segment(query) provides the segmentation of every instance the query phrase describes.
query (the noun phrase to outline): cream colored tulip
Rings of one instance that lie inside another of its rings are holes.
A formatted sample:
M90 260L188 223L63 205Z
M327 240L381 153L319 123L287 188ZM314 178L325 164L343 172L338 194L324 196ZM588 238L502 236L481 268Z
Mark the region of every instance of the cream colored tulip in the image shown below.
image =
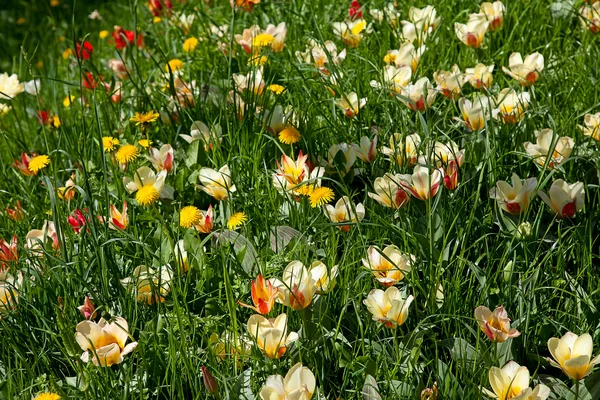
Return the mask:
M211 334L209 341L216 356L219 357L218 361L223 360L228 357L235 357L248 356L251 354L253 342L246 334L235 334L230 331L225 330L220 336L216 333Z
M423 31L433 30L437 29L441 21L441 17L437 16L437 11L432 5L428 5L421 9L414 7L410 7L408 17L410 21L416 24L423 24Z
M385 246L382 252L378 246L370 246L367 251L367 258L362 259L363 266L371 271L373 275L380 284L387 287L394 285L403 280L406 275L410 273L412 266L417 259L414 255L402 253L395 245Z
M378 138L376 134L372 141L366 136L362 136L359 143L352 143L350 146L354 149L356 154L360 159L366 163L370 163L374 161L377 155L377 146Z
M528 108L530 100L530 96L528 92L524 92L517 94L512 88L506 88L501 90L496 99L496 104L499 110L499 113L504 123L514 124L520 121L524 115L524 111Z
M163 266L158 270L154 268L142 265L135 268L131 276L120 280L121 284L127 289L132 291L139 302L147 304L153 304L164 301L164 297L170 292L170 284L173 273L169 265Z
M128 177L123 177L123 183L129 193L136 193L136 200L140 205L145 206L153 204L161 197L168 197L167 193L165 190L165 182L167 175L167 171L163 170L156 174L151 168L144 166L137 169L132 179Z
M463 86L465 82L465 77L462 73L457 65L453 65L453 66L451 71L438 71L434 72L433 77L435 81L438 85L437 90L443 95L448 98L455 98L459 96L461 92Z
M36 229L30 230L26 236L26 241L25 248L31 251L33 255L42 256L44 245L48 239L52 245L52 249L57 250L60 245L57 231L55 227L54 222L45 220L42 229Z
M152 147L149 148L149 155L146 155L147 160L151 162L156 171L159 172L164 170L170 173L174 165L174 150L170 144L166 144L161 146L160 150Z
M484 95L477 96L471 101L463 97L458 100L458 106L461 112L462 118L460 121L464 123L466 127L472 131L476 131L484 128L487 120L488 121L494 116L495 111L490 109L490 105L494 101Z
M467 23L466 24L456 23L454 25L454 30L457 37L461 42L470 47L475 48L479 48L483 42L485 34L489 26L489 23L483 14L471 14Z
M593 370L595 365L600 363L600 354L592 360L593 342L592 337L587 333L580 336L568 331L562 338L552 338L548 340L548 347L553 359L548 359L551 365L562 369L564 373L572 379L577 380L581 380L590 374Z
M475 318L477 321L481 330L491 341L500 343L504 342L508 339L518 337L521 333L514 328L510 328L510 320L506 311L502 306L496 308L493 312L485 306L480 306L475 309Z
M504 181L498 181L495 188L490 191L490 197L496 200L501 209L513 215L518 215L522 213L527 209L534 194L535 189L537 185L537 178L528 178L522 181L517 174L513 173L511 178L512 186L508 183Z
M295 51L296 58L301 62L309 64L314 62L314 65L323 73L328 74L329 72L325 66L325 64L331 62L335 65L340 65L346 56L346 49L343 49L339 54L336 44L329 40L325 42L323 46L313 39L310 39L305 52Z
M600 2L596 2L590 5L584 4L579 10L579 20L583 28L593 33L597 33L600 32Z
M437 92L426 76L418 80L413 84L408 84L402 91L402 95L398 98L412 110L423 112L431 106L435 100Z
M218 201L227 199L230 193L237 191L235 185L232 186L231 173L228 165L223 165L217 172L213 169L205 167L201 168L199 176L199 179L202 185L198 187Z
M536 52L526 56L524 61L520 53L516 52L509 57L509 68L502 67L503 72L519 82L523 86L530 86L534 84L539 77L544 68L544 57L538 52Z
M400 174L393 175L387 172L383 177L379 177L375 179L374 186L375 193L368 192L368 196L376 201L380 204L386 207L397 209L406 205L409 199L408 195L400 185Z
M303 366L301 363L297 363L289 370L285 377L278 375L269 376L266 381L260 392L260 398L263 400L310 400L316 388L316 381L313 373L308 368Z
M493 367L489 369L489 381L492 388L493 392L483 388L484 393L491 398L502 400L545 400L550 393L549 388L543 384L539 385L534 389L529 388L530 373L525 366L521 366L513 361L509 361L503 368Z
M106 367L120 363L124 360L124 356L132 352L137 346L138 342L133 342L126 345L129 335L127 321L121 317L117 317L110 323L103 318L97 323L87 320L81 322L77 325L76 330L75 339L83 351L81 358L83 362L87 363L91 361L95 366L102 366Z
M222 143L222 130L221 125L215 124L210 128L204 123L200 121L195 121L192 125L190 129L190 135L182 134L178 135L189 144L197 140L203 141L205 151L208 151L213 148L214 145Z
M401 94L404 87L410 83L412 72L410 66L405 66L398 68L392 65L386 65L383 70L382 83L380 83L374 79L370 83L371 87L378 89L390 90L391 95Z
M343 176L350 172L356 161L357 154L354 147L346 143L339 143L331 146L328 151L328 158L326 163L322 160L322 165L327 167L334 172L339 172Z
M311 265L309 272L311 274L312 280L314 280L316 289L316 293L320 294L324 294L330 292L334 287L336 283L336 279L338 274L338 266L336 265L329 269L322 261L314 261Z
M257 95L262 94L265 88L265 81L263 80L262 69L258 67L258 69L251 71L246 75L240 74L233 74L233 78L236 90L240 92L247 90Z
M15 74L9 75L6 73L2 73L4 74L0 74L0 100L10 100L25 90L23 83L19 82L18 76Z
M335 100L336 106L342 111L346 117L350 118L354 118L358 114L360 109L364 107L367 102L367 98L363 98L359 99L357 94L354 91Z
M292 261L286 267L283 272L281 281L277 279L271 279L272 286L279 291L275 301L297 310L304 309L310 305L317 290L316 281L306 267L299 261Z
M414 73L419 65L420 59L426 48L424 45L417 48L410 42L404 42L398 50L391 50L387 52L386 56L384 56L384 61L388 64L393 64L397 69L402 70L402 68L407 66L410 67L412 73Z
M365 209L362 203L355 204L346 196L344 196L338 200L334 206L327 204L325 207L326 214L333 223L340 224L336 227L347 233L351 227L351 225L362 221L365 215Z
M485 2L480 5L480 13L484 15L489 23L491 31L496 31L501 27L506 9L501 1L496 1L493 3L489 2Z
M470 84L476 89L486 89L491 87L493 80L493 76L492 74L495 66L493 65L487 66L481 63L472 68L467 68L465 71L465 77Z
M412 175L408 174L399 175L400 181L400 185L409 193L416 198L424 201L434 197L438 191L441 182L442 174L439 169L435 169L430 173L429 168L421 165L416 165Z
M573 184L569 184L563 180L559 179L553 182L549 191L549 196L545 193L539 190L538 193L542 199L553 211L558 218L571 218L583 208L585 195L584 188L584 184L581 182L577 182Z
M584 117L584 126L578 125L578 126L582 131L584 135L592 138L597 141L600 141L600 112L593 114L586 114Z
M366 21L362 19L358 19L350 22L336 22L332 24L334 34L342 39L345 44L352 48L356 48L360 43L367 25Z
M549 169L553 169L562 164L570 157L574 144L574 140L569 137L557 137L551 129L544 129L536 133L536 145L529 142L524 143L524 147L529 156L539 165Z
M392 286L384 291L379 289L372 290L363 302L367 307L372 316L373 320L377 321L383 324L388 328L395 328L404 324L408 316L409 306L415 298L411 295L405 298L396 287Z
M287 314L281 314L276 318L268 319L259 314L255 314L250 317L247 323L248 333L254 338L257 345L264 355L272 359L277 359L283 356L286 352L289 345L298 339L298 334L294 332L287 333Z
M23 282L22 272L17 273L16 277L8 272L7 270L1 271L0 269L0 313L9 309L15 306L18 300L19 294L19 290Z
M241 45L246 53L251 54L256 54L263 48L269 48L274 52L282 51L285 45L285 40L287 33L287 28L284 21L276 26L270 23L263 31L257 24L243 31L242 35L236 34L234 38L237 43ZM217 28L216 30L219 35L223 32L228 32L225 25L221 29Z
M417 163L418 157L418 150L421 143L421 138L417 133L406 136L404 139L400 133L394 133L389 139L390 147L383 147L381 151L384 155L397 162L398 166L411 166Z

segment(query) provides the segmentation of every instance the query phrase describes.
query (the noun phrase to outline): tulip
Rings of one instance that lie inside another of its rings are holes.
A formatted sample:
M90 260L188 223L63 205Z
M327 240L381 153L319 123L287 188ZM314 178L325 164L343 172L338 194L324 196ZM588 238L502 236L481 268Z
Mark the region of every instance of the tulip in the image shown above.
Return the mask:
M0 271L4 270L13 263L18 260L18 251L17 247L18 243L17 235L14 235L10 242L5 241L4 239L0 239Z
M230 4L232 8L239 8L247 12L251 12L256 4L260 4L261 0L230 0Z
M232 185L231 178L231 173L228 165L223 165L217 172L213 169L204 167L200 169L199 179L202 185L198 187L216 200L220 201L228 198L230 193L237 191L235 185Z
M6 207L6 212L8 217L12 220L16 222L21 221L24 217L24 213L21 204L19 200L17 200L14 208Z
M438 17L436 11L434 7L429 5L421 9L414 7L410 7L408 15L409 20L415 23L424 23L423 29L428 31L431 27L434 31L438 27L441 21L441 17Z
M571 378L578 381L589 375L593 370L595 365L600 363L600 354L592 360L593 341L591 336L587 333L580 336L568 331L561 339L553 337L548 340L548 347L551 354L554 359L547 359L552 366L562 369L565 374Z
M582 131L584 135L592 138L597 141L600 141L600 112L594 114L586 114L584 117L584 126L578 125L578 126Z
M487 66L481 63L472 68L467 68L465 71L465 77L470 84L476 89L488 89L492 84L493 80L493 76L492 74L495 66L493 65Z
M251 295L254 306L252 306L239 302L238 303L242 306L252 309L260 314L268 314L274 305L275 300L279 294L278 289L273 287L273 283L270 281L266 281L260 273L255 280L252 280L251 289Z
M215 379L208 369L204 366L202 366L201 369L202 371L203 383L208 392L212 394L217 394L218 392L218 385Z
M76 176L72 174L71 178L67 180L64 187L59 187L57 191L58 197L63 200L67 201L71 201L74 197L76 192L75 191L75 186L76 186L74 181Z
M344 196L338 200L335 206L327 205L325 207L326 214L333 223L342 224L337 227L345 232L349 231L351 227L349 223L357 223L363 220L366 212L362 203L355 205L351 202L347 196Z
M115 74L115 76L119 79L123 79L128 77L128 74L127 69L123 61L116 59L110 59L108 62L108 68L112 70Z
M509 68L502 67L503 72L520 82L521 86L530 86L534 84L539 77L544 68L544 56L537 52L526 56L524 61L520 53L514 51L509 58Z
M490 109L491 100L487 97L483 95L476 96L472 102L464 97L458 100L458 106L462 115L462 121L469 130L476 131L484 128L486 121L489 121L494 114L494 111Z
M600 32L600 2L596 2L590 5L584 4L579 10L579 20L583 28L588 30L593 33L597 33Z
M528 178L522 181L517 174L513 173L511 178L512 186L508 183L504 181L498 181L495 188L490 191L490 197L496 200L501 209L513 215L518 215L524 212L527 208L534 193L537 183L537 178Z
M262 73L262 69L261 68L251 71L247 75L239 74L233 74L233 78L236 90L239 92L246 90L250 91L256 95L262 94L266 85L263 79Z
M269 48L274 52L278 52L282 51L285 45L285 40L287 33L287 28L284 21L276 26L272 24L267 25L266 29L262 30L259 26L255 25L243 31L242 35L236 34L235 37L235 41L240 44L246 53L251 54L257 54L263 48ZM257 3L259 2L255 0L249 0Z
M216 124L209 128L207 125L200 121L195 121L192 125L190 129L190 135L182 134L178 135L188 143L192 144L191 143L197 140L201 140L204 145L205 152L212 149L214 144L222 142L222 129L220 125Z
M489 371L489 379L493 392L484 388L483 390L486 395L492 398L502 400L546 400L550 393L550 389L546 386L542 384L538 385L532 390L529 386L530 374L528 370L525 366L521 366L514 361L510 361L502 368L492 367Z
M86 320L91 320L95 319L96 315L96 309L94 305L88 296L84 297L84 301L83 305L77 307L78 311L79 310Z
M138 168L132 179L128 177L124 177L123 182L126 188L129 193L136 193L136 201L143 206L151 205L157 201L159 197L166 197L165 182L167 174L167 170L162 170L157 174L147 166Z
M131 277L121 279L121 284L127 289L133 291L138 301L149 305L164 301L164 297L170 292L170 282L172 278L172 273L170 265L162 266L158 271L154 268L142 265L135 268Z
M392 65L388 65L383 68L382 84L374 80L370 81L371 86L378 89L385 89L390 90L390 95L401 94L404 87L410 83L412 73L410 67L406 66L398 68Z
M338 274L338 266L336 265L329 269L327 267L323 262L319 261L314 261L311 265L309 272L311 276L315 283L316 289L316 293L320 294L324 294L332 290L335 285L336 281L335 280Z
M18 291L23 283L23 278L21 272L18 272L17 276L12 275L5 271L0 271L0 312L7 311L15 306L19 295Z
M0 75L0 100L10 100L25 90L23 83L20 83L17 75L13 74L9 76L6 72Z
M49 221L45 221L41 229L36 229L29 231L26 237L26 243L25 248L31 250L32 253L36 255L41 255L44 244L47 239L50 239L52 243L52 248L56 251L59 247L59 242L58 235L53 222Z
M337 47L334 42L329 40L324 43L324 47L314 40L310 39L305 52L296 51L295 55L300 62L303 62L308 64L314 62L314 64L319 70L329 76L329 72L325 66L330 61L335 65L339 66L346 56L346 49L344 49L338 53Z
M276 319L268 319L259 314L255 314L250 317L247 323L248 332L255 340L257 345L264 355L271 359L275 358L277 359L283 356L287 350L287 347L298 339L298 334L294 332L287 333L287 314L280 314Z
M377 143L378 139L376 134L372 141L366 136L362 136L360 140L360 144L352 143L351 146L355 151L356 155L363 161L366 163L370 163L374 161L377 155Z
M184 240L182 239L177 242L174 248L174 258L177 262L179 264L181 273L186 273L189 269L188 254L184 246Z
M342 39L344 43L353 48L359 47L358 46L363 37L362 33L365 29L367 25L365 20L361 19L358 19L351 22L336 22L332 24L334 34Z
M73 213L73 214L69 215L67 221L69 224L77 234L79 234L83 226L87 225L87 220L80 209L75 209Z
M545 193L539 190L538 193L542 199L553 211L557 217L562 219L567 218L572 218L583 208L585 192L584 191L584 186L582 182L577 182L573 184L569 184L563 180L559 179L553 182L549 191L549 196Z
M284 378L280 375L273 375L268 377L259 394L262 400L311 400L316 387L316 381L314 375L309 368L305 367L299 362L290 369Z
M442 174L437 168L430 173L429 168L421 165L416 165L412 175L408 174L400 175L399 177L401 186L404 189L414 197L424 201L435 196L440 186Z
M397 70L403 70L404 67L410 67L411 73L415 73L420 61L420 59L426 49L425 45L417 48L410 42L404 42L398 50L391 50L387 52L386 56L384 56L384 61L388 64L393 64Z
M350 145L346 143L341 143L339 144L335 144L330 147L328 151L328 158L326 166L335 171L339 172L341 176L345 176L349 172L356 161L357 152L355 150L354 146Z
M283 271L282 282L277 279L272 280L272 285L278 293L276 300L280 303L297 310L304 309L310 305L317 290L316 282L312 275L300 261L291 261Z
M402 96L398 98L412 110L417 111L424 112L434 103L437 92L431 84L427 77L422 77L413 84L407 85L402 91Z
M536 145L529 142L524 143L524 147L526 151L538 165L552 169L562 164L570 157L574 144L573 138L565 137L556 138L556 136L551 129L544 129L536 133ZM548 161L548 156L550 153L550 158Z
M213 212L212 205L210 205L207 211L200 210L200 218L198 223L194 226L196 230L202 233L206 234L211 232L213 228L214 224Z
M166 144L161 146L160 150L152 147L149 148L149 153L146 157L153 165L157 172L160 172L164 170L170 173L173 167L174 154L174 150L170 144Z
M126 345L127 340L129 336L127 321L121 317L117 317L110 323L103 318L97 323L88 320L80 322L76 328L75 338L83 352L81 360L86 363L91 361L96 366L108 367L120 363L124 360L124 356L132 352L137 346L138 342L133 342Z
M367 258L362 259L363 266L371 271L373 275L380 284L387 287L397 284L411 271L412 266L416 260L415 255L401 253L396 245L385 246L383 252L376 246L370 246L367 251Z
M110 219L109 228L116 230L120 229L121 230L125 230L127 227L129 222L127 208L127 202L124 200L122 212L119 212L116 207L112 203L110 206Z
M281 177L291 185L295 186L303 182L307 169L306 162L308 158L308 154L305 155L304 156L300 150L296 161L284 154L283 154L281 159L281 163L277 162L278 170L277 176Z
M496 99L496 103L499 109L500 114L504 123L514 124L521 120L524 114L525 109L528 107L530 101L530 97L529 93L525 92L518 94L512 89L506 88L501 90Z
M514 328L510 328L510 320L507 315L507 313L503 306L500 306L495 309L493 313L485 306L480 306L475 309L475 317L481 330L491 341L500 343L504 342L508 339L518 337L521 333Z
M29 169L29 163L32 159L36 157L38 155L35 153L31 153L33 154L29 155L22 151L21 155L21 159L15 159L12 165L15 168L24 175L27 176L31 176L36 174L38 172L34 172Z
M492 31L498 30L501 26L503 21L504 13L506 11L505 7L501 1L496 1L493 3L485 2L480 5L480 13L484 15L489 23L489 26Z
M404 139L400 133L394 133L390 138L390 147L382 147L382 153L386 156L397 161L398 166L411 166L417 163L418 157L418 149L421 143L421 139L419 135L415 133L416 134L407 135Z
M438 71L434 72L433 77L438 85L437 90L441 92L444 97L451 98L455 98L459 96L463 86L465 82L465 76L461 72L458 66L454 64L451 71Z
M336 106L343 111L345 116L348 118L354 118L359 112L360 108L364 107L367 101L367 98L361 98L359 101L358 95L354 92L352 92L344 96L343 94L341 98L335 100Z
M373 320L378 321L388 328L393 328L403 325L408 316L408 310L410 305L415 298L411 295L405 298L395 286L387 288L385 292L379 289L372 290L363 302L371 313Z
M407 193L401 187L399 182L401 178L399 174L394 175L387 173L382 177L375 178L374 187L375 193L368 192L368 196L376 201L380 204L386 207L397 209L407 204L409 197Z
M467 23L466 24L456 23L454 25L455 34L460 41L466 45L473 48L479 48L483 42L483 40L489 26L489 23L483 14L471 14Z

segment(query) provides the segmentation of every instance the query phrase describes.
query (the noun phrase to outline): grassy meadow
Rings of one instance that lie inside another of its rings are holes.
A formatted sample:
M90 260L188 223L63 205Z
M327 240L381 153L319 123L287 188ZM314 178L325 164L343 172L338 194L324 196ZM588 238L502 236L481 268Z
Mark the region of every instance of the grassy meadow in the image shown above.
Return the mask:
M7 0L0 12L0 399L260 399L264 400L377 399L600 399L600 316L599 191L600 145L600 2L520 0L487 3L471 0L408 1L248 0L125 0L117 1Z

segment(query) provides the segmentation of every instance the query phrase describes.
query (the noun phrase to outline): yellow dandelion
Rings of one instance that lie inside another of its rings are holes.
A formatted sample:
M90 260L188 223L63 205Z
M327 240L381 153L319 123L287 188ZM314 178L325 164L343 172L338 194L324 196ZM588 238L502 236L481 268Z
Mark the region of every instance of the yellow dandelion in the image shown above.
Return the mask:
M26 23L26 19L23 17L21 17L17 19L16 24L18 25L22 25Z
M108 136L106 136L102 138L103 144L103 148L105 152L111 152L115 150L116 148L120 143L120 141L116 138Z
M275 39L273 35L266 33L262 33L257 35L252 39L252 47L255 48L259 48L271 46L274 43Z
M158 17L154 17L153 19L153 23L159 23L163 20L161 18L157 16Z
M40 155L35 157L29 161L28 170L35 174L36 174L41 170L45 168L50 163L50 159L49 156L45 155Z
M108 30L103 30L99 32L99 35L100 39L104 39L108 37L110 33L109 32Z
M43 65L43 61L38 61L35 65L35 66L37 69L41 69L42 68L44 64Z
M50 4L52 7L56 7L60 5L60 1L58 0L51 0L50 3Z
M153 143L151 140L147 139L142 139L138 141L138 143L139 145L146 149L150 147Z
M178 59L173 59L169 61L165 67L165 71L168 72L174 72L182 69L184 65L183 61L182 61Z
M294 192L299 195L310 196L314 188L311 185L307 184L302 184L293 188Z
M248 221L248 216L243 212L237 212L233 214L232 214L227 223L227 228L231 230L234 230L241 226L244 223Z
M388 53L385 57L384 55L384 59L383 59L386 64L390 64L394 63L396 59L396 55Z
M159 192L153 184L149 184L143 186L137 190L136 195L136 200L139 205L144 206L150 205L156 202L160 196Z
M198 39L197 39L193 37L191 38L186 39L183 45L183 49L185 53L193 52L196 48L198 44Z
M268 61L268 57L263 55L262 56L258 55L259 56L254 56L248 59L248 65L260 66L265 65Z
M130 118L130 121L135 122L136 122L136 126L149 124L150 123L154 122L159 118L159 114L155 111L151 111L146 113L142 113L136 112L134 116Z
M126 144L121 146L118 150L115 155L116 160L121 164L126 164L135 160L139 156L139 152L138 148L134 145L130 144Z
M54 128L58 128L63 124L58 116L54 116L52 117L51 118L51 123Z
M290 125L285 128L279 133L279 141L285 144L293 144L299 142L301 138L301 134L300 133L294 126Z
M60 400L60 396L58 394L54 393L45 392L45 393L40 394L33 399L35 400Z
M65 108L69 108L73 103L76 98L76 96L72 95L68 96L66 96L63 100L63 105Z
M284 92L285 91L285 87L281 85L277 84L272 84L268 86L267 89L268 90L278 95Z
M309 198L311 207L315 208L328 203L334 199L334 193L331 188L325 187L317 187L310 193Z
M67 59L68 58L72 55L73 55L73 50L71 48L67 48L69 49L64 50L62 54L63 59Z
M186 228L190 228L195 225L199 223L202 217L202 215L200 211L197 207L193 206L186 206L181 209L180 214L180 226Z

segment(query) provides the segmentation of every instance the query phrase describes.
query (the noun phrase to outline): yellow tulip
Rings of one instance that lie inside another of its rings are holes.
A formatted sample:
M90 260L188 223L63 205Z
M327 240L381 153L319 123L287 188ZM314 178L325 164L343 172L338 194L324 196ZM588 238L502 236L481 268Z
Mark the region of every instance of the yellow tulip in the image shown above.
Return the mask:
M568 331L562 338L550 338L548 341L548 348L554 359L547 359L551 364L557 368L561 368L566 375L575 380L580 380L589 375L593 370L595 365L600 363L600 354L592 360L593 341L591 336L587 333L580 336Z
M75 339L83 351L81 360L87 363L91 361L95 366L109 366L121 363L126 355L132 352L137 346L138 342L133 342L126 345L129 334L127 321L121 317L117 317L110 323L103 318L97 323L88 320L80 322L76 328Z
M388 328L394 328L403 324L406 320L408 316L408 310L410 305L415 298L411 295L405 298L396 287L392 286L385 291L378 289L372 290L363 302L371 313L373 320L377 321L383 324Z
M235 185L232 185L231 177L231 173L228 165L225 165L217 171L213 169L204 167L200 169L199 179L202 185L198 187L218 201L227 199L230 193L237 191Z
M365 209L362 203L356 205L346 196L341 197L334 206L328 205L325 206L325 211L331 222L339 224L346 223L338 226L338 228L345 232L349 231L351 227L349 223L357 223L363 220L365 213Z
M282 314L274 319L268 319L259 314L255 314L250 317L247 323L248 332L255 340L257 345L264 355L272 359L282 357L287 350L287 347L298 339L298 334L294 332L287 333L287 314Z
M401 281L411 270L412 266L417 259L414 255L402 253L395 245L385 246L382 252L378 246L370 246L367 251L367 258L362 259L363 266L370 270L379 283L386 287L394 285Z
M550 389L546 386L542 384L538 385L532 390L529 386L530 374L528 370L525 366L521 366L513 361L509 361L503 368L493 367L489 369L489 379L493 392L483 388L484 393L491 398L502 400L546 400L550 393Z
M300 363L297 363L289 370L285 377L278 375L269 376L266 381L260 392L260 398L263 400L311 400L316 387L316 381L314 375L309 368L305 367Z
M502 67L503 72L518 81L523 86L530 86L534 84L539 77L540 74L544 68L544 57L538 52L536 52L526 56L524 61L520 53L516 52L510 55L509 60L509 68Z

